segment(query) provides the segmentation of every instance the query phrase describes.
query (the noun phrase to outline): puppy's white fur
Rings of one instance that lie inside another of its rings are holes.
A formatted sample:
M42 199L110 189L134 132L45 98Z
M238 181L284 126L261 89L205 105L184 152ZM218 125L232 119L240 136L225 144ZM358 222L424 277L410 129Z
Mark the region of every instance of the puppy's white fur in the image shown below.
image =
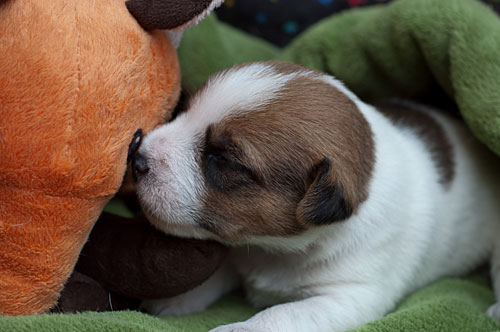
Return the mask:
M367 200L361 204L357 213L341 223L314 227L297 236L281 237L260 236L248 238L242 243L233 243L232 263L243 280L250 302L257 306L269 307L247 321L216 328L213 332L246 331L302 332L306 331L327 332L348 330L387 314L407 294L441 277L462 275L488 258L492 259L494 287L498 300L500 293L500 217L500 179L491 157L458 122L425 108L443 127L452 144L455 162L455 177L448 187L440 184L439 175L430 153L422 140L414 131L396 126L373 107L361 101L338 81L328 76L317 77L345 93L357 106L369 124L374 137L375 161ZM279 74L268 64L254 64L236 68L211 79L205 89L197 94L188 111L147 136L140 150L148 159L152 175L137 184L139 197L151 221L160 229L175 235L223 240L198 227L193 219L206 189L195 156L195 149L208 125L236 115L232 112L251 112L279 96L281 87L295 76ZM149 302L143 305L155 314L183 314L203 309L232 287L234 279L220 272L198 288L176 298ZM487 313L500 319L500 307L495 304ZM299 71L295 75L318 75Z

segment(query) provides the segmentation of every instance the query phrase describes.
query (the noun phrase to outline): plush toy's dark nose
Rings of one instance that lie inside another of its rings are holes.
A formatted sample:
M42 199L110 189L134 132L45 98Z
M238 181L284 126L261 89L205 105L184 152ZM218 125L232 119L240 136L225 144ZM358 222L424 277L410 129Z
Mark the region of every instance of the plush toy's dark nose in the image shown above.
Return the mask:
M134 174L136 178L137 178L148 173L149 171L149 167L146 159L143 155L138 152L134 154L132 164Z

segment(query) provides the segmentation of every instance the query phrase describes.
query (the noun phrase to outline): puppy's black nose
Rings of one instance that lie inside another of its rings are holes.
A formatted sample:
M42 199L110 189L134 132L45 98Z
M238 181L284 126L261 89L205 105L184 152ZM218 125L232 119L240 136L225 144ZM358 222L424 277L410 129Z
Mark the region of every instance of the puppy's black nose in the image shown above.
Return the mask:
M136 152L133 157L132 166L135 177L137 178L148 173L149 171L149 167L146 159L143 155L138 152Z
M129 148L127 158L127 162L128 162L134 157L140 146L142 142L143 136L143 134L142 129L138 129L135 133L133 138L130 144L129 143Z
M148 173L149 169L146 158L138 152L143 139L143 133L141 129L138 129L135 134L130 144L127 159L129 161L131 161L134 180L137 181L138 177L147 173Z

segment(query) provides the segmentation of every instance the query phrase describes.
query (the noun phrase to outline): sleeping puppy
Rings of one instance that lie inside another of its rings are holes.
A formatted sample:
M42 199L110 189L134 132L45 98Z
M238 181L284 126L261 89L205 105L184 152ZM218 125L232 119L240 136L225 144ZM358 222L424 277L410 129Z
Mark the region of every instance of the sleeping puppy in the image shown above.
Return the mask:
M253 63L232 68L214 76L192 97L187 111L145 137L134 161L139 200L150 221L160 230L178 236L217 240L233 247L232 260L198 288L175 298L145 302L143 306L153 314L183 314L202 310L242 280L250 303L266 309L244 322L222 326L212 330L219 332L233 331L262 332L344 331L381 317L391 311L403 297L439 278L464 274L487 259L491 259L496 294L500 296L500 164L458 122L425 108L402 104L375 108L363 102L334 78L299 66L285 63ZM499 318L500 308L497 303L489 309L489 315Z

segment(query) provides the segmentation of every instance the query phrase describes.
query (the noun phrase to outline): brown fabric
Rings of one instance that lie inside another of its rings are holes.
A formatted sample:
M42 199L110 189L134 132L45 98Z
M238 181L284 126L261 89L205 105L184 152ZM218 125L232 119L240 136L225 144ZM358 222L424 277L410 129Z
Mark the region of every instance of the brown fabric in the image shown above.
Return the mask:
M105 288L95 280L75 270L66 284L57 305L50 311L54 313L71 313L87 311L98 311L131 310L139 308L140 301L123 297L113 293Z
M96 281L89 277L75 271L67 282L56 307L51 310L53 312L72 312L88 310L97 311L104 311L108 310L109 306L108 296L109 292Z
M145 219L129 219L110 214L104 213L96 224L80 256L76 270L100 282L105 288L123 296L138 299L150 299L174 296L187 291L199 285L214 273L226 256L228 250L217 242L175 238L167 236L153 228Z
M440 174L440 183L446 186L450 184L453 180L455 175L455 164L453 148L444 130L434 117L423 111L404 103L396 102L381 102L377 104L378 110L390 119L394 123L399 126L411 128L424 142L432 155L433 160Z
M126 5L132 15L136 18L139 23L145 30L164 29L173 29L182 26L195 18L207 10L213 1L209 0L151 0L128 0Z

